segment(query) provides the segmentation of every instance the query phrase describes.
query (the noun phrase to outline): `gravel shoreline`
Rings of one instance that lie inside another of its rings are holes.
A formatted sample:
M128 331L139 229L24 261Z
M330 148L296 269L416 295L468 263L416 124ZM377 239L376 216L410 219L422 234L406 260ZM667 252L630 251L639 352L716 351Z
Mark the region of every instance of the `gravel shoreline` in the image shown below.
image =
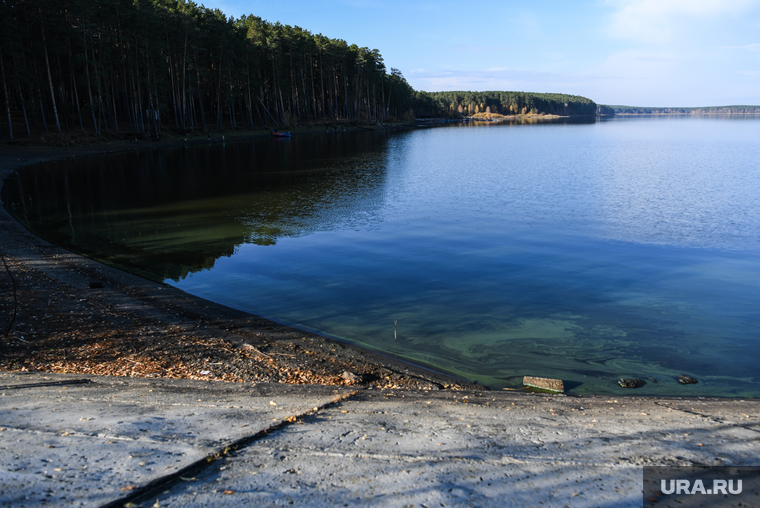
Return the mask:
M478 387L470 383L345 344L332 339L286 326L198 298L166 285L155 283L99 263L47 243L33 235L14 220L3 208L0 212L0 254L8 267L0 266L0 371L30 371L142 377L199 379L234 382L274 382L300 384L357 385L371 384L383 388L457 389ZM0 145L0 179L4 180L15 171L32 164L59 159L139 149L157 149L157 143L109 141L86 146L49 146L10 144ZM161 142L161 147L206 141L198 139Z

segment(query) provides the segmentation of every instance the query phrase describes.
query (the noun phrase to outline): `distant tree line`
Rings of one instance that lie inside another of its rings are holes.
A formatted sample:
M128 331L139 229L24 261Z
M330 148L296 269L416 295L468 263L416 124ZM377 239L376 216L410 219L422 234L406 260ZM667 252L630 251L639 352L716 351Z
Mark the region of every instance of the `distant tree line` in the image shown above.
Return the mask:
M438 112L446 116L469 116L481 113L491 113L505 115L532 114L543 114L567 116L591 116L597 114L597 105L592 100L580 96L550 93L538 93L503 91L472 92L468 91L433 92L431 93L421 92L421 96L417 98L417 107L421 110L427 109Z
M682 108L662 107L657 107L653 108L647 107L636 107L616 105L603 106L616 112L614 114L627 115L681 115L688 114L692 115L709 114L760 114L760 106L745 106L741 105L737 106L705 107Z
M0 74L5 121L1 128L3 137L30 136L32 130L107 133L129 132L158 137L166 126L178 131L247 128L321 123L339 119L350 122L380 122L412 118L418 104L427 109L431 102L414 90L396 68L387 72L380 52L279 23L271 23L254 16L227 18L220 10L207 8L186 0L1 0L0 5Z
M600 116L614 116L615 114L615 110L611 107L604 105L598 104L597 106L597 110L596 114Z

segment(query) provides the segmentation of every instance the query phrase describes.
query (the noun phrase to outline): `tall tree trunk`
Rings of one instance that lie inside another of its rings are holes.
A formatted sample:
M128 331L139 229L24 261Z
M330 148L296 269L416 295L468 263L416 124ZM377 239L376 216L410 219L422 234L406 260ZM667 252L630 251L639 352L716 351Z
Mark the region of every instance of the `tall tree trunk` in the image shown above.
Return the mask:
M90 49L91 49L93 60L93 65L95 72L95 77L97 86L98 96L98 116L99 122L102 118L103 122L102 124L108 134L108 127L105 114L103 110L103 106L104 102L103 99L101 82L99 74L99 66L96 60L95 50L95 46L94 41Z
M382 121L385 122L387 121L386 114L386 105L384 91L384 87L385 75L384 70L381 75L381 95L383 100L382 109L383 114L382 117Z
M320 46L320 78L321 90L322 108L323 120L326 124L326 112L325 99L324 76L324 70L322 54L322 49Z
M304 75L303 66L301 66L301 78L303 90L303 101L305 106L304 109L306 113L307 119L307 123L310 124L311 122L310 112L310 108L308 100L308 95Z
M56 54L56 64L58 76L60 76L58 88L59 93L59 97L62 105L66 104L67 95L64 82L62 78L63 76L63 72L61 67L60 56ZM69 121L68 115L64 114L61 115L65 122L65 127L67 132L71 131L70 130Z
M265 104L264 103L260 97L259 100L262 105L267 113L273 121L278 128L279 126L279 125L276 119L272 116L271 112L267 109Z
M113 122L115 131L118 135L119 132L117 107L116 105L117 99L117 95L115 85L115 76L109 80L111 85L111 101L113 116Z
M279 122L283 122L283 111L281 111L277 103L277 76L275 64L275 59L273 54L272 59L272 72L273 70L272 79L272 90L274 97L275 112L277 113L277 117Z
M117 22L115 31L116 35L116 44L119 48L121 58L122 70L125 74L126 72L127 49L126 51L124 39L122 36L121 19L121 15L118 2L115 3L116 13L116 18ZM117 134L119 132L118 121L118 112L117 105L119 97L116 86L117 82L117 76L115 72L116 64L112 65L112 74L110 79L112 99L111 99L114 127ZM137 45L137 40L135 37L135 45Z
M24 98L21 85L20 83L17 83L18 90L20 102L22 109L28 139L31 135L31 134L28 120Z
M155 133L158 138L158 132L156 124L156 113L153 99L153 95L150 82L150 78L149 67L148 68L148 81L147 85L148 91L148 104L149 108L147 113L148 115L148 137L151 137L150 127L152 122Z
M297 86L297 81L295 77L294 65L293 60L293 51L291 47L290 58L290 70L291 98L290 105L292 109L291 117L295 116L295 120L297 125L301 124L300 115L300 111Z
M165 32L167 48L167 60L169 71L171 90L172 88L172 103L174 114L175 128L179 129L178 99L176 89L175 82L177 81L175 75L174 63L173 63L171 47L168 31L168 21L165 17L164 21L165 23Z
M4 94L7 117L8 122L9 134L9 139L12 140L14 139L13 134L12 120L11 116L10 107L10 103L8 91L6 83L6 78L4 66L4 59L2 55L2 50L0 47L0 69L2 77L2 82Z
M348 78L345 66L345 61L344 59L343 74L343 79L345 99L345 106L346 116L350 122L351 119L350 116L350 107L348 91Z
M182 124L184 130L187 126L187 113L186 82L187 54L188 40L187 25L185 25L185 32L183 50L182 71L181 92L182 106L181 104L182 120Z
M337 99L338 77L337 71L335 67L334 60L332 66L332 72L330 77L332 93L332 96L330 100L330 110L332 119L335 120L339 115L338 104Z
M228 77L230 93L230 122L233 129L237 128L235 111L234 106L235 101L234 101L232 81L231 78L231 71L228 67Z
M13 58L16 80L16 84L20 103L24 119L27 135L28 139L31 135L27 113L26 108L26 103L24 99L23 90L19 77L18 63L14 54Z
M44 29L44 24L41 20L40 28L41 26L42 39L43 45L47 72L53 111L56 124L57 132L61 133L61 129L56 105L54 89L52 79L45 36ZM40 11L40 17L42 14Z
M288 126L290 123L290 119L284 116L285 114L285 110L283 101L281 88L280 87L279 92L280 104L282 109L283 115L283 120Z
M160 113L160 107L158 90L154 88L156 100L156 109L154 113L155 119L155 125L157 133L158 139L160 139L162 130L162 121Z
M393 86L392 83L393 82L389 83L389 93L388 97L386 113L386 117L390 115L391 98L392 90Z
M47 124L47 120L45 114L44 108L44 104L41 91L38 88L38 94L40 98L40 111L44 129L46 134L47 133L49 132Z
M313 68L314 66L312 53L310 51L309 56L309 62L311 85L312 99L312 103L314 123L317 124L317 108L315 87L314 80L314 75Z
M202 92L200 79L198 59L197 51L195 52L196 68L196 73L198 88L198 98L201 112L201 116L202 124L204 132L207 131L207 127L206 123Z
M246 61L247 91L246 89L247 99L247 103L249 123L251 130L254 126L254 123L252 113L253 106L251 94L250 75L250 65L247 57Z
M219 129L223 129L222 97L221 87L222 81L222 60L223 50L220 46L219 66L217 87L217 126Z
M136 124L134 102L135 100L130 100L130 96L134 99L134 94L132 65L127 52L125 52L123 71L122 76L124 93L122 103L123 101L124 108L127 113L131 130L136 130Z
M137 97L136 104L139 132L144 133L145 129L144 123L144 119L142 102L142 98L139 67L139 61L138 48L135 43L135 70L136 68Z
M367 100L366 98L367 104L367 117L368 123L372 123L371 113L370 92L369 79L367 79L366 82Z
M85 67L87 84L89 103L91 111L92 120L95 131L97 135L100 135L100 130L97 122L95 116L94 105L89 68L89 61L87 49L87 41L86 32L83 26L84 55L85 59Z
M85 130L83 124L80 105L76 83L76 75L73 68L73 54L71 43L71 39L67 38L68 45L69 51L69 71L71 76L72 84L72 88L74 93L74 97L75 105L81 130L84 134Z

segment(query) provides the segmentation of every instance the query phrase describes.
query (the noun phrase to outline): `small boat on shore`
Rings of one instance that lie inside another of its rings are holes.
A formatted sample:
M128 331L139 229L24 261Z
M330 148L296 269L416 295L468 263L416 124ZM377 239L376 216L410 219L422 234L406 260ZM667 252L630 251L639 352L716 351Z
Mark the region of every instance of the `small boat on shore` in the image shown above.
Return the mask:
M271 134L275 137L288 138L292 137L290 133L284 133L276 131L275 131Z

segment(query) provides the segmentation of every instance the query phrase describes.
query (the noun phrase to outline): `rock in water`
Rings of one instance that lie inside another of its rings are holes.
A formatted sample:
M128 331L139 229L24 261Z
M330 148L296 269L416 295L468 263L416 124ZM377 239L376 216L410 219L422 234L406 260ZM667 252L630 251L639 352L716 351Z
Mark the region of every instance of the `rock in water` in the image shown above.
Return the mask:
M646 381L637 378L635 379L630 379L622 378L618 380L619 387L628 388L637 388L645 385Z
M528 376L524 376L523 383L526 386L562 393L564 392L564 384L562 380L553 379Z
M698 382L697 380L688 376L682 374L678 376L678 382L683 385L688 384L697 384Z

